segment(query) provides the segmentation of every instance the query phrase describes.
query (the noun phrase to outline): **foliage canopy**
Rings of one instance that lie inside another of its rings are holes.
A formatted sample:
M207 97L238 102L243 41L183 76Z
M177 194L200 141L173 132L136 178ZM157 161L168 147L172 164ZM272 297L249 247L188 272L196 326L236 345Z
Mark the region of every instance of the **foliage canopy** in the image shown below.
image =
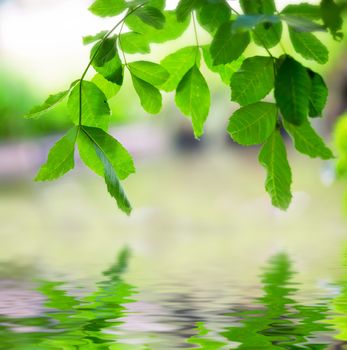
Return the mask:
M120 181L135 171L132 158L120 143L107 133L110 114L108 99L117 94L123 84L125 68L129 71L135 91L144 110L152 114L160 113L162 105L162 92L175 92L175 102L180 111L191 119L195 138L201 137L204 131L204 124L209 114L211 97L208 83L200 68L202 59L211 71L220 75L221 81L231 87L231 100L239 104L240 108L229 118L228 131L234 141L242 145L262 145L259 158L267 173L265 186L274 206L285 210L290 205L292 178L282 131L287 132L293 140L296 150L311 157L332 158L332 153L311 125L310 118L321 117L326 103L328 92L323 78L298 60L297 55L324 65L328 60L329 51L313 32L329 32L337 41L342 38L342 20L341 13L344 7L333 0L321 0L319 5L304 3L289 5L279 12L274 0L239 0L242 13L236 11L227 0L180 0L175 10L166 10L165 0L95 0L89 9L94 15L102 17L116 17L114 26L111 30L84 37L83 42L87 45L92 44L90 61L80 79L72 83L67 90L50 96L41 106L35 107L27 114L27 118L37 118L67 97L71 121L75 125L50 151L47 161L38 173L36 180L53 180L67 173L74 165L74 150L77 143L82 161L96 173L104 177L109 192L115 199L120 209L129 215L131 207ZM161 43L181 37L191 22L194 28L196 43L171 53L159 63L143 60L131 61L129 54L149 54L152 43ZM296 54L294 58L285 52L276 58L269 49L281 44L281 36L287 26L289 37ZM249 44L264 48L264 55L245 58L244 53ZM197 29L198 25L210 34L211 40L209 45L200 46ZM92 66L97 73L90 82L84 78Z

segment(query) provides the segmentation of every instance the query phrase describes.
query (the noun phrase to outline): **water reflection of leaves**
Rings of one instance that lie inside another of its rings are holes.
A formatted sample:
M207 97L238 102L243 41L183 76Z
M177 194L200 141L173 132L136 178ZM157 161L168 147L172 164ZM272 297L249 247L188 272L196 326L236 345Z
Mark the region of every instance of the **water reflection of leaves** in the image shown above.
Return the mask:
M237 349L325 349L328 343L312 340L321 332L330 330L327 325L320 322L325 319L328 307L323 304L310 306L300 304L293 299L293 295L297 290L292 282L293 273L290 260L286 254L281 253L271 258L262 276L263 289L264 295L257 299L257 306L252 309L248 308L240 310L231 314L241 325L228 327L222 334L231 341L240 343Z
M62 349L66 350L75 349L109 349L120 350L143 349L143 347L133 346L125 344L117 344L117 337L114 327L124 323L119 319L127 313L124 304L134 301L129 298L135 293L134 288L122 280L122 275L127 267L130 252L125 248L118 256L117 262L104 272L105 280L98 283L95 292L83 298L78 298L67 294L62 283L43 281L37 289L48 298L45 303L46 310L44 314L36 318L26 318L18 319L2 317L0 321L0 336L1 342L0 349L28 350L33 349ZM30 327L29 331L16 332L13 326Z

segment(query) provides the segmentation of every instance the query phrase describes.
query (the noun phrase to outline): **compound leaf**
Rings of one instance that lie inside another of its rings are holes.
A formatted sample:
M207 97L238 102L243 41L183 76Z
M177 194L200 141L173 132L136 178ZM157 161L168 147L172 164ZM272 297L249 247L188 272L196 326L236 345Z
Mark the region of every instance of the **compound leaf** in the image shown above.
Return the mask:
M74 148L77 134L78 130L77 127L73 127L69 132L54 145L49 152L48 157L46 162L40 169L34 181L49 181L54 180L62 176L69 171L74 168Z
M234 113L229 120L228 131L235 142L245 146L259 144L265 142L268 137L272 134L275 128L277 119L277 109L276 104L264 102L258 102L241 108Z
M104 94L94 83L87 81L82 81L82 124L89 126L98 127L103 129L107 129L109 123L110 109L108 105L106 96ZM73 89L70 94L67 105L69 110L72 121L77 125L79 124L80 108L80 83L78 83Z
M275 130L263 146L259 155L259 162L267 170L267 175L265 183L265 187L271 198L274 206L284 210L287 209L291 201L292 196L291 191L291 185L292 179L291 170L287 158L286 149L279 130Z
M289 122L296 125L300 125L307 118L309 103L309 96L311 84L308 74L305 67L288 55L285 55L276 75L275 84L275 96L277 103L284 118Z
M274 60L270 57L255 56L244 60L240 68L231 78L230 84L232 93L232 99L242 105L247 105L259 101L269 93L274 88Z
M212 41L210 49L211 54L213 61L213 65L227 64L239 58L247 47L250 42L250 35L247 31L245 32L234 32L233 27L233 21L229 21L221 25L217 31Z
M286 130L289 134L293 140L296 149L300 152L309 156L313 158L318 157L322 159L330 159L334 157L331 151L324 143L322 139L311 126L308 120L305 120L300 126L296 126L291 124L284 121L284 126Z
M189 46L181 49L171 54L166 57L160 62L162 67L163 67L168 71L170 75L166 82L160 87L164 90L168 92L172 91L176 89L179 83L188 70L194 66L196 62L200 62L200 52L196 46Z
M128 64L128 66L132 74L141 79L152 85L156 86L160 86L164 84L167 80L169 78L169 74L167 70L160 65L152 62L146 61L136 61Z
M289 27L289 32L291 41L295 50L303 57L309 60L314 60L321 64L328 62L329 54L328 50L316 36L311 33L307 32L299 32Z
M133 74L131 74L132 78L133 85L138 96L139 96L141 104L145 111L152 114L156 114L160 112L162 105L162 97L158 89L149 83L139 78Z
M177 105L183 114L191 117L195 137L199 138L203 133L203 127L208 115L210 106L210 92L207 84L197 65L194 65L185 75L177 87L175 99Z
M95 0L93 4L89 7L89 10L94 14L101 17L110 17L115 16L121 13L127 8L127 3L123 0Z

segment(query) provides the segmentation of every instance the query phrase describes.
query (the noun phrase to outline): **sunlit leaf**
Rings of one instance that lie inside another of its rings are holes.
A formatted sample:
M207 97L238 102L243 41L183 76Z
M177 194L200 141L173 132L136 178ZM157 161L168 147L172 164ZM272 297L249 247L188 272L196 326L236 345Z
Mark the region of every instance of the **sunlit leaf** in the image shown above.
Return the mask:
M93 43L102 39L103 39L108 32L106 31L102 31L94 35L90 35L83 37L83 44L86 45Z
M240 68L231 78L230 87L231 85L232 99L242 105L247 105L259 101L269 93L274 88L274 60L270 57L255 56L244 60Z
M145 54L150 52L150 47L149 43L146 38L146 36L140 33L133 32L130 32L119 35L119 39L120 45L122 50L126 53L132 54L137 53L141 53Z
M275 128L277 119L277 109L276 104L264 102L259 102L243 107L233 113L229 121L228 130L233 140L242 145L251 145L260 144L266 141L266 140L273 132Z
M69 171L74 168L74 148L78 131L77 127L74 127L62 138L53 146L49 152L48 157L46 162L40 169L34 181L47 181L54 180L62 176Z
M167 81L163 84L161 88L165 91L171 91L175 90L181 80L188 70L194 66L195 64L200 62L200 52L196 46L189 46L181 49L171 54L166 57L160 62L162 67L163 67L168 71L170 75Z
M105 79L102 75L98 73L93 77L91 81L103 92L107 99L109 99L113 97L117 94L121 87L121 86L111 82Z
M317 5L306 3L302 3L298 4L291 4L286 6L281 12L281 14L290 15L295 17L299 17L308 18L312 20L320 20L321 18L321 11L319 6Z
M93 4L89 7L89 10L94 14L101 17L115 16L121 13L127 8L127 3L123 0L95 0Z
M195 64L184 76L177 87L175 99L177 105L184 115L191 116L195 137L199 138L203 133L203 127L208 115L210 106L210 92L207 84L198 67Z
M167 80L169 78L169 74L167 70L160 65L152 62L146 61L136 61L128 64L128 66L132 74L141 79L152 85L156 86L160 86L164 84Z
M156 114L160 112L162 105L162 97L158 89L149 83L143 80L132 74L132 81L136 92L140 99L141 104L145 111L152 114Z
M82 124L89 126L99 127L103 129L107 129L109 123L110 109L108 105L106 96L104 94L94 83L87 81L83 81L82 86ZM78 83L73 89L70 94L67 105L69 110L72 121L77 125L79 124L80 110L80 83Z
M267 175L265 183L265 187L271 198L274 206L284 210L287 209L291 201L292 196L291 191L291 184L292 180L291 171L287 158L286 148L280 133L277 129L268 139L262 148L259 157L259 161L265 168L267 172Z
M122 180L126 178L131 174L135 172L134 164L131 156L125 148L113 137L101 129L91 127L83 126L83 132L80 132L78 138L78 146L80 157L86 165L98 175L103 176L104 167L94 148L95 143L102 151L108 159L120 179Z

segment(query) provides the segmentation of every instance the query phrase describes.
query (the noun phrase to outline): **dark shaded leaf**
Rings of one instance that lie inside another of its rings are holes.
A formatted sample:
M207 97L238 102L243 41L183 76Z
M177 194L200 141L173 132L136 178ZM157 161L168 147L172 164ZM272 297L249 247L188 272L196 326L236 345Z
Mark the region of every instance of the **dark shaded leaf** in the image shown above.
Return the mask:
M164 28L165 22L165 17L161 11L158 8L150 6L146 6L144 7L138 8L133 14L140 18L142 22L157 29L161 29Z
M320 117L326 104L328 95L328 89L322 77L318 73L311 71L313 70L308 69L308 73L311 81L311 90L309 98L309 117Z
M202 6L204 2L203 0L180 0L176 8L176 10L177 20L180 22L185 21L192 11Z
M250 42L250 36L248 32L234 32L233 27L233 21L229 21L221 25L218 30L212 41L211 45L210 50L214 65L226 64L231 62L239 58L247 47Z
M199 22L202 27L211 33L214 33L220 26L222 24L230 20L231 12L230 7L226 1L221 1L217 3L207 3L202 6L199 10L197 17Z
M288 55L285 55L276 75L275 88L275 96L277 103L284 118L289 122L296 125L302 124L307 117L309 104L309 97L311 85L309 77L305 67Z

